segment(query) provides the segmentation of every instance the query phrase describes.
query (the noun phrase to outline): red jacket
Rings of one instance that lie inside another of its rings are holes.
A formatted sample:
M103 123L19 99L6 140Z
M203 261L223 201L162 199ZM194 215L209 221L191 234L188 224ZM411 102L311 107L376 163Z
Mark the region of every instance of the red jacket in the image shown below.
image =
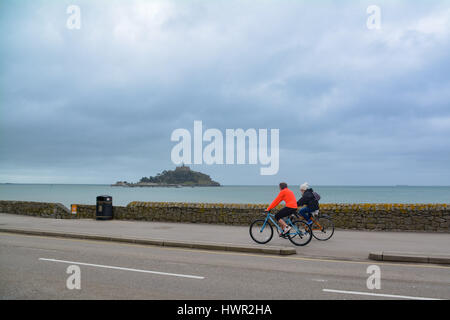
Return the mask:
M292 191L287 188L281 190L278 195L273 201L267 209L267 211L271 210L272 209L278 205L281 201L285 201L286 207L293 208L297 209L297 201L295 195Z

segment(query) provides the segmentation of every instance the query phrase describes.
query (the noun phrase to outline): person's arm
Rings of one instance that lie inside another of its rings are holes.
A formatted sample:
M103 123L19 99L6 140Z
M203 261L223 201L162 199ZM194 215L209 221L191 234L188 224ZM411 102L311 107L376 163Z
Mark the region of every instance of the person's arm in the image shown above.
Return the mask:
M269 211L275 207L282 201L283 197L283 194L281 190L280 193L278 195L273 201L270 205L266 210L267 211Z
M305 198L303 195L297 202L297 206L300 207L306 204Z

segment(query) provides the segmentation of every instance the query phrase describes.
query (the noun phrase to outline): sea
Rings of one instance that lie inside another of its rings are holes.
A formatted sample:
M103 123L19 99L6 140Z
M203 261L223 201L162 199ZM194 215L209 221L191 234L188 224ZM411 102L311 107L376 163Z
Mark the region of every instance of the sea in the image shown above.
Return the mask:
M11 200L49 202L61 203L69 208L71 204L95 204L97 195L111 195L113 199L113 205L124 206L133 201L182 202L225 203L257 203L266 204L271 202L276 196L279 190L277 186L234 186L230 185L218 187L137 187L133 188L125 187L113 187L109 185L89 184L0 184L0 200ZM321 196L321 203L450 203L450 186L319 186L312 186ZM292 191L300 198L299 186L288 186Z

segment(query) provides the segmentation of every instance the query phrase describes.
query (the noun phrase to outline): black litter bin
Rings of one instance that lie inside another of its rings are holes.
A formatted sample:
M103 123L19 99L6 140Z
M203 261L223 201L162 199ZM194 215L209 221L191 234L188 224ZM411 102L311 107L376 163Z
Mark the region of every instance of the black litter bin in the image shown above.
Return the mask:
M112 197L107 195L102 195L104 196L98 196L96 199L96 220L109 220L113 219Z

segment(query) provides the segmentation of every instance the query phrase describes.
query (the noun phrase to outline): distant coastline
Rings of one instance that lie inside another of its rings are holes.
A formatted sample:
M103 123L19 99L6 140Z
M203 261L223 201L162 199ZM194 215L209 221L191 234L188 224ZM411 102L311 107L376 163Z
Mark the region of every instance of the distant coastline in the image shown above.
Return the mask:
M132 183L125 181L119 181L111 185L114 187L178 187L201 187L222 186L217 182L212 180L209 175L199 172L191 170L188 166L183 165L172 170L165 170L153 177L143 177L138 183Z
M186 184L170 184L150 183L144 183L140 182L136 183L131 183L118 181L114 184L111 184L112 187L163 187L173 187L177 188L186 187L209 187L212 185L204 184L206 185L198 184L193 185L195 184L190 185Z
M111 184L112 187L181 187L181 185L173 184L168 184L148 183L131 183L119 181L114 184Z

